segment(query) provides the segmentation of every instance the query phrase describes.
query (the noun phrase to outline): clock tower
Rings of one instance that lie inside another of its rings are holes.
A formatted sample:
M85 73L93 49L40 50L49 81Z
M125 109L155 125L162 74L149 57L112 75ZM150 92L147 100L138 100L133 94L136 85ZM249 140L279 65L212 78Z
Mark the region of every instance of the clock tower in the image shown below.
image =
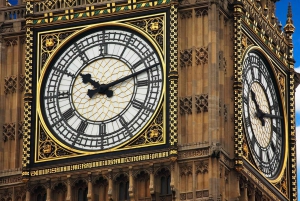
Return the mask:
M299 75L294 70L294 65L292 36L295 29L292 19L292 8L289 4L286 25L282 27L275 16L276 0L127 0L108 1L98 0L19 0L18 5L12 7L6 0L0 0L1 59L0 64L1 87L0 92L0 201L148 201L211 200L234 201L238 200L249 201L297 200L295 110L295 89L299 83Z

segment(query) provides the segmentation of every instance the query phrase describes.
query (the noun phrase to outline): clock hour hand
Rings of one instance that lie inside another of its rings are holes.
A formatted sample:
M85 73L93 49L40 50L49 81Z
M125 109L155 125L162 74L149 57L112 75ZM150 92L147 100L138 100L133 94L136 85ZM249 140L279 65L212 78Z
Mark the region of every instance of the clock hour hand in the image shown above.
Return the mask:
M257 111L258 108L259 110L259 106L256 99L256 95L252 89L251 90L251 98L255 105Z
M256 114L258 118L264 118L265 117L270 118L274 118L283 119L283 117L281 116L269 114L265 113L260 110L260 112L259 110Z
M137 75L141 74L141 73L146 71L158 65L159 64L155 64L148 67L136 72L121 78L108 84L103 84L98 87L95 88L97 89L89 90L88 89L88 94L91 99L97 92L101 94L106 94L108 98L113 96L113 91L109 90L109 87L111 87L120 83Z
M89 88L87 95L91 98L93 97L94 93L90 92L95 90L98 91L100 93L105 93L102 91L106 91L106 94L110 94L111 93L112 95L112 91L110 90L105 89L105 85L104 84L100 84L92 79L91 78L91 74L84 74L80 73L81 78L82 76L82 82L85 84L90 83L97 89L91 90Z
M96 88L100 86L100 84L92 79L91 78L91 74L84 74L80 73L80 75L82 78L82 82L85 84L90 83Z
M256 99L256 95L252 89L251 90L251 98L255 105L257 113L255 114L259 114L263 113L261 109L260 109ZM261 122L262 126L266 125L265 124L265 121L262 116L258 115L257 116Z

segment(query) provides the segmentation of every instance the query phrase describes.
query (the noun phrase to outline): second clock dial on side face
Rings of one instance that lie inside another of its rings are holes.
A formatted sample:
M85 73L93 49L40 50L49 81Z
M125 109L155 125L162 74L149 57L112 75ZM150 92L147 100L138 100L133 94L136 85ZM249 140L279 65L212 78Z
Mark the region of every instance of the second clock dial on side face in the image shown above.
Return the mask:
M161 59L153 45L145 38L131 29L116 27L103 27L78 36L65 49L58 52L58 56L51 62L44 74L41 86L41 109L45 123L55 137L68 147L81 150L101 151L118 146L139 134L157 113L163 98L164 81L164 71Z
M280 98L276 90L276 84L271 77L270 68L265 62L263 58L258 54L254 52L250 52L245 56L243 64L243 117L246 135L249 147L256 165L263 173L267 178L274 179L280 170L284 154L283 151L284 140L283 133L283 119L282 110L280 106Z

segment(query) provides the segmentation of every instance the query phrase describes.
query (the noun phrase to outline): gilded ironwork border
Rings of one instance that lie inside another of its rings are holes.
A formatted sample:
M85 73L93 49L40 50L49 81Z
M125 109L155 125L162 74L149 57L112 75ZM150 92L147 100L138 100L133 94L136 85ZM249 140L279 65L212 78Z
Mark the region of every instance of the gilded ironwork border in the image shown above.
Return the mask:
M54 13L50 12L45 13L43 17L39 19L34 19L30 21L30 23L35 24L43 24L55 22L64 21L83 18L92 17L109 14L123 12L121 11L135 10L145 8L155 7L161 5L168 4L172 1L170 0L162 0L152 1L136 2L136 0L129 0L125 5L124 2L119 3L115 2L106 2L105 7L99 8L95 8L95 6L93 5L86 7L85 6L85 10L75 11L72 7L68 7L65 11L64 14L60 14L56 15ZM34 1L29 1L31 2L27 2L26 11L28 13L33 13Z
M170 137L169 142L172 148L171 147L170 154L175 158L177 158L177 145L178 139L177 132L178 126L177 128L178 120L178 98L177 100L178 94L178 18L177 20L178 14L178 8L176 4L172 4L171 7L170 12L170 60L169 79L170 83L169 100L169 114L170 112L169 119L169 135Z
M169 152L167 151L160 151L162 152L158 152L139 154L135 155L126 157L127 156L116 158L107 159L92 161L94 162L87 162L77 163L70 165L66 165L62 166L58 165L57 167L49 168L39 168L28 171L28 175L33 176L50 175L56 173L70 172L71 171L82 170L94 168L104 167L129 163L136 162L140 162L148 160L157 159L162 159L166 158L166 160L169 156Z
M282 32L281 28L279 28L279 26L278 22L271 22L258 7L255 6L256 2L255 2L247 0L243 1L244 5L243 8L245 11L246 15L243 15L242 19L248 26L268 47L285 65L288 65L288 59L287 57L288 53L287 42L284 35ZM248 17L252 15L252 18Z
M242 158L243 156L243 134L242 111L242 23L243 7L243 3L238 3L234 5L234 48L235 52L234 57L234 134L235 140L234 138L235 160L235 166L238 171L241 171L243 164Z
M159 13L154 15L135 18L121 19L119 22L126 24L130 24L130 26L134 26L146 34L156 42L156 46L159 47L165 62L166 60L166 47L165 43L166 31L166 13ZM92 154L90 153L78 153L74 150L67 149L56 142L43 131L42 125L36 120L37 131L39 129L39 135L36 135L36 141L35 163L62 159L66 158L78 157ZM160 110L161 115L158 115L149 126L155 127L157 133L146 130L145 133L130 143L125 145L116 150L119 151L125 149L131 149L136 147L140 147L162 145L166 143L167 136L166 127L164 123L166 120L166 101L164 98L164 106ZM40 55L46 54L46 59L44 62L42 56L37 62L38 68L42 69L49 59L48 59L61 45L65 44L64 40L68 41L69 37L87 26L81 26L83 27L72 28L64 30L69 34L60 41L56 39L65 31L60 30L48 31L40 34L41 41L38 44ZM147 23L142 26L138 26L133 22L142 21L146 19ZM159 43L157 39L157 32L161 35L163 43ZM158 29L151 29L152 24L158 25ZM156 19L156 21L151 20L149 19ZM118 21L114 21L115 24ZM56 153L52 153L53 150Z
M23 127L24 131L23 138L23 155L22 166L23 168L27 167L30 163L30 137L32 121L31 119L32 115L32 77L33 49L33 33L32 28L28 27L26 29L26 44L25 65L25 84L24 105L24 125Z
M298 195L297 194L297 176L296 147L296 130L295 123L296 125L295 118L295 86L294 73L290 72L289 77L289 105L289 114L290 126L289 147L290 145L289 153L290 151L289 159L291 166L290 176L287 178L290 178L291 200L296 200ZM292 58L292 62L288 62L290 63L289 67L294 70L294 64Z

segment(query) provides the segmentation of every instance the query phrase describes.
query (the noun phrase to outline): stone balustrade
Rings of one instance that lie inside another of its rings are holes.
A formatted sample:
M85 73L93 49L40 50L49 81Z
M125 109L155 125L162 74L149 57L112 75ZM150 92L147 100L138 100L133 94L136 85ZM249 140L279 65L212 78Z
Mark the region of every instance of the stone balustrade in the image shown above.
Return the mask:
M12 6L0 8L0 22L2 22L14 20L24 20L26 12L25 5L19 5L17 6Z

